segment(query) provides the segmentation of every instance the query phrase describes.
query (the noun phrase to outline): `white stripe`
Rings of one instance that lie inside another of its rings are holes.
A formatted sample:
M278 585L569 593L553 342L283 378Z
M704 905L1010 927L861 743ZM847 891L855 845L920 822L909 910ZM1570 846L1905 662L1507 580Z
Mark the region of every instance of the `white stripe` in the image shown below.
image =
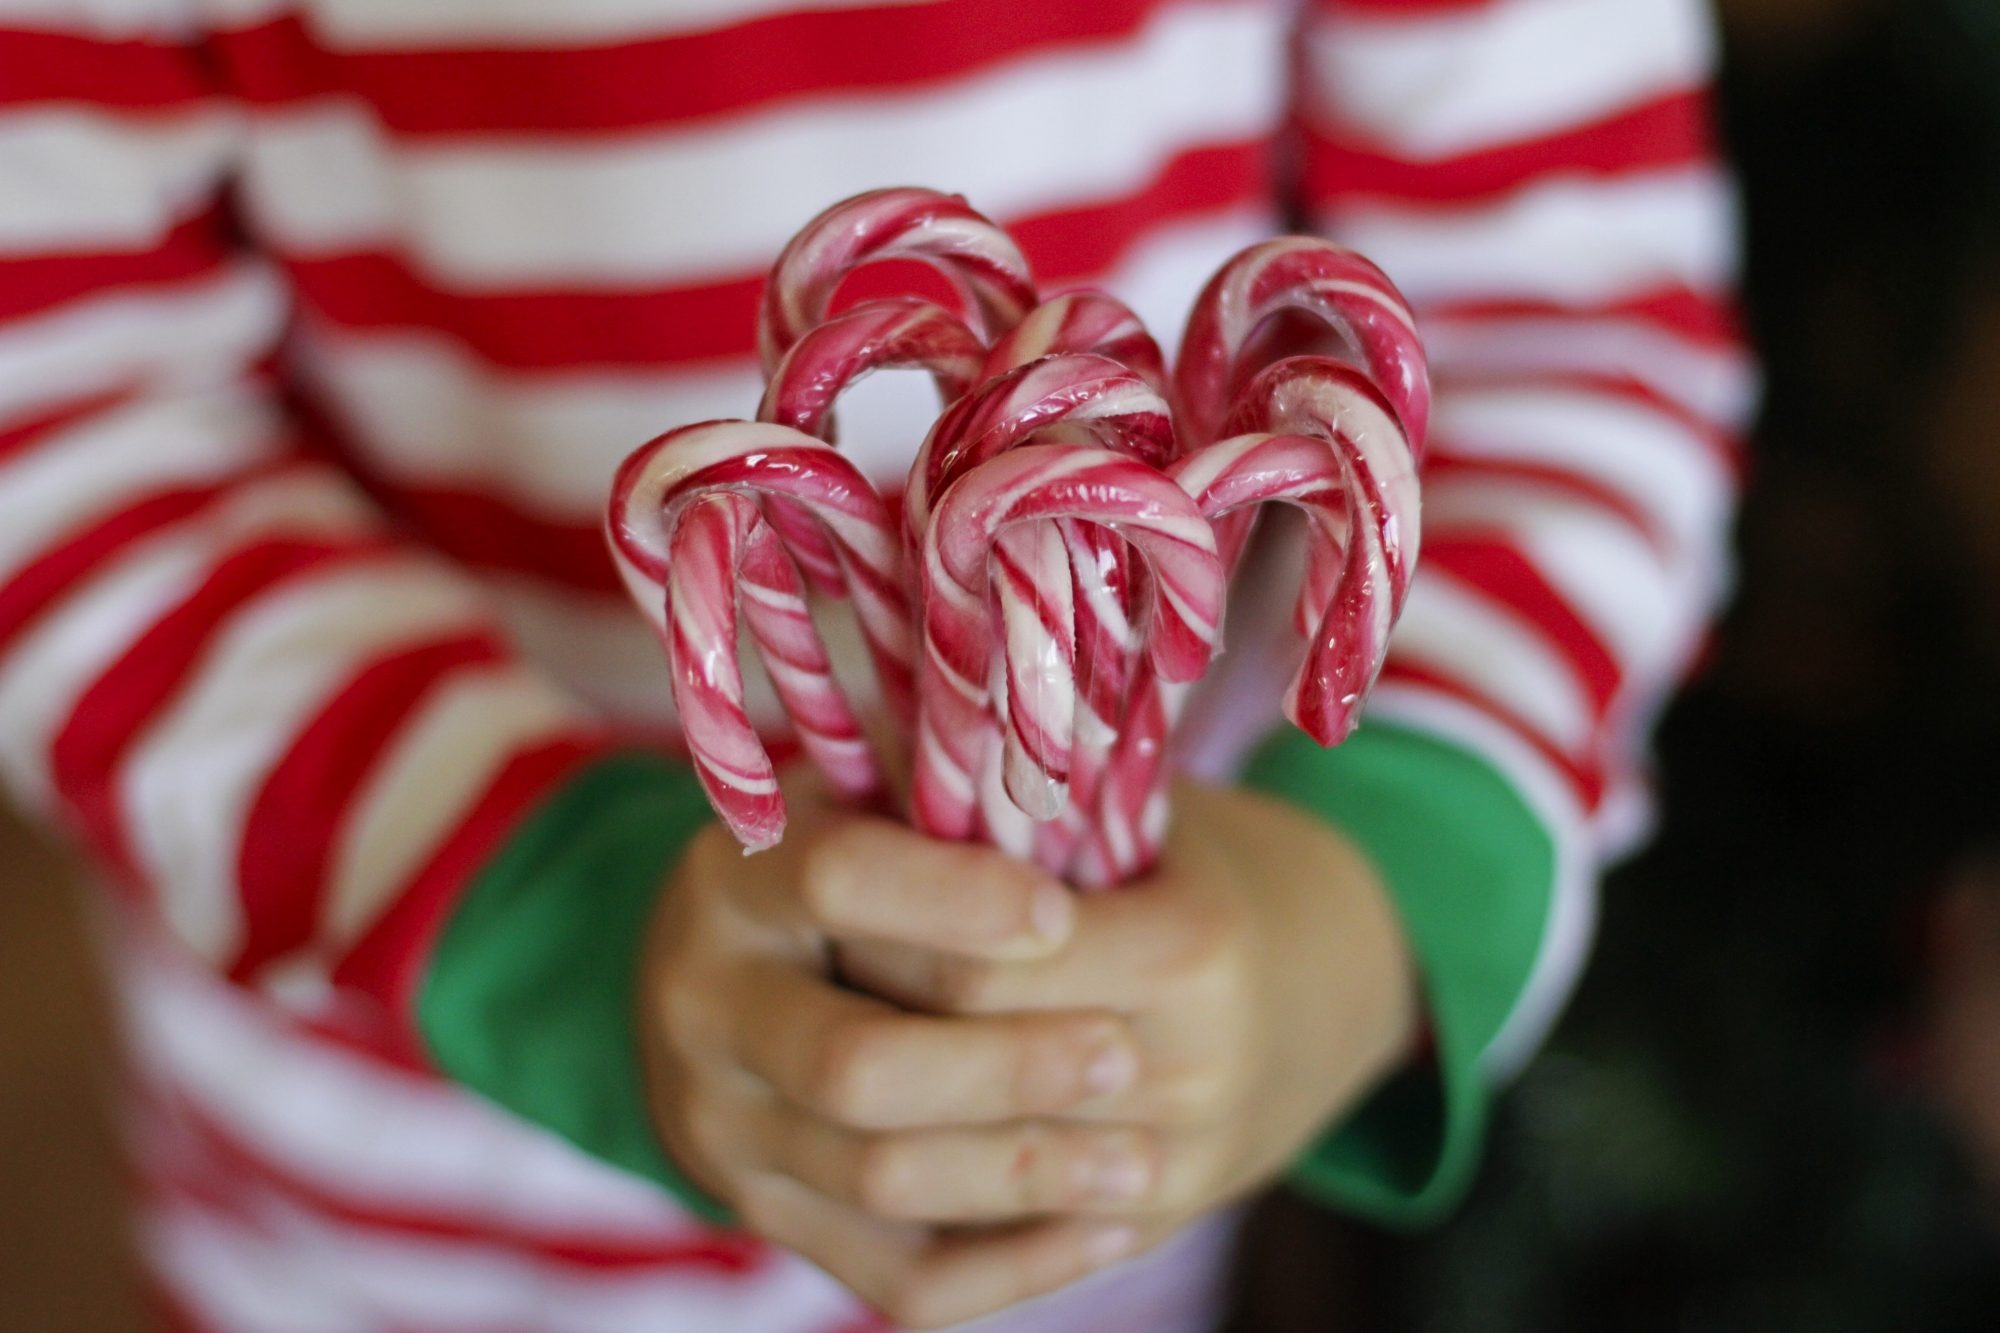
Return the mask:
M43 406L143 381L157 390L216 386L236 377L275 343L284 322L286 299L270 271L260 264L242 263L208 279L164 293L111 292L0 327L0 413L15 420Z
M249 1190L260 1224L278 1231L273 1239L189 1205L167 1205L150 1229L170 1271L225 1316L219 1327L232 1333L419 1328L435 1333L483 1333L495 1329L533 1329L545 1333L714 1333L718 1330L754 1330L758 1333L818 1333L858 1317L857 1302L830 1278L797 1259L786 1258L751 1279L725 1274L638 1269L591 1272L523 1255L504 1247L379 1231L327 1219L270 1192ZM268 1315L313 1299L323 1288L346 1298L347 1322L300 1321Z
M1261 201L1247 206L1170 225L1158 226L1135 245L1115 272L1098 283L1126 302L1171 358L1194 301L1210 276L1241 249L1269 238L1279 225L1269 203Z
M391 894L401 891L444 836L459 826L509 759L541 742L580 730L585 720L575 703L513 665L482 671L464 671L451 678L392 739L350 811L335 852L321 936L322 945L337 953L369 926Z
M120 803L140 861L160 886L161 912L176 934L199 958L224 961L242 942L241 899L235 891L235 867L258 786L295 740L303 725L362 664L416 639L474 627L479 617L466 585L423 565L400 561L327 573L275 590L234 615L203 655L201 672L147 729L117 777Z
M138 1210L138 1239L146 1258L181 1307L198 1320L200 1327L223 1333L246 1333L250 1330L281 1330L285 1333L348 1333L380 1325L378 1313L356 1302L353 1290L338 1271L315 1265L315 1256L292 1234L266 1232L267 1217L252 1224L207 1207L177 1200L147 1204Z
M196 528L176 527L134 547L101 574L69 590L68 596L19 639L0 663L0 761L21 802L40 809L49 804L48 746L82 694L164 611L191 593L224 553L267 535L332 536L363 531L372 515L348 488L331 484L325 473L309 472L277 478L244 491Z
M1517 716L1560 749L1573 753L1589 747L1595 725L1589 700L1568 661L1535 628L1500 603L1434 569L1419 569L1391 642L1391 655L1398 661L1419 665L1441 676L1470 685Z
M1687 286L1702 291L1726 291L1734 278L1737 234L1734 190L1719 168L1707 164L1613 178L1550 178L1477 207L1412 208L1357 202L1334 209L1327 224L1332 233L1379 264L1416 306L1441 301L1536 299L1584 304L1615 301L1668 286Z
M371 466L404 482L499 490L523 510L560 520L593 519L603 510L618 463L648 439L680 424L710 419L754 416L763 385L754 360L661 373L575 372L512 374L491 368L444 338L422 333L354 333L317 329L305 345L307 373L337 408L345 428Z
M218 481L266 455L278 424L267 406L249 395L238 393L137 401L51 436L12 461L0 461L0 579L85 522L116 511L160 489Z
M678 730L663 646L645 616L626 597L591 595L526 578L493 575L488 581L499 616L528 659L595 711L640 734L671 740ZM850 704L863 715L880 707L880 688L851 608L815 600L815 623ZM762 735L775 738L788 734L792 727L747 634L739 638L739 665L745 681L744 707Z
M798 12L922 5L930 0L560 0L421 0L341 0L313 7L314 38L334 48L513 47L537 48L553 45L583 45L685 35ZM243 27L297 9L297 0L203 0L203 10L215 23Z
M1517 388L1463 388L1438 398L1432 429L1440 451L1467 458L1521 461L1550 466L1607 488L1655 518L1662 532L1683 551L1711 549L1730 511L1734 486L1719 460L1675 419L1631 400L1585 391L1530 386Z
M1590 856L1584 818L1566 781L1518 737L1477 709L1418 686L1390 683L1379 687L1370 699L1369 714L1430 732L1464 746L1485 758L1508 780L1552 838L1555 863L1550 902L1536 956L1528 978L1505 1020L1482 1054L1481 1067L1489 1079L1504 1080L1516 1073L1541 1045L1573 988L1586 956L1597 913L1598 871Z
M185 36L192 31L190 7L186 0L0 0L0 24L11 27L121 39L150 36Z
M11 110L0 121L0 254L83 253L106 249L140 250L160 241L162 234L193 211L219 185L233 143L235 126L228 114L211 108L171 117L130 118L70 105Z
M1671 565L1631 524L1597 506L1543 486L1481 477L1433 481L1424 492L1425 515L1433 537L1493 537L1523 555L1553 586L1623 667L1651 667L1692 617L1706 609L1683 559Z
M913 181L965 193L981 210L1009 216L1118 196L1140 187L1169 155L1188 144L1252 137L1275 125L1283 101L1276 14L1267 7L1232 3L1169 8L1137 39L1115 50L1041 52L975 78L914 95L811 99L700 128L687 127L559 145L540 138L389 146L360 109L333 102L264 117L252 135L245 187L256 215L289 248L323 254L398 243L440 281L479 291L534 284L616 286L761 271L804 220L833 200L870 188Z
M488 580L497 614L526 655L594 708L628 725L661 732L674 725L665 652L649 623L627 597L589 594L528 579L495 575ZM750 712L762 722L777 705L757 690L761 669L745 664Z
M492 1104L428 1075L410 1073L312 1037L274 1013L265 1001L194 967L160 947L127 937L118 970L131 1049L147 1075L191 1100L231 1136L303 1180L332 1194L469 1224L485 1224L530 1236L665 1241L684 1236L694 1224L669 1196L650 1183L598 1160Z
M1560 315L1464 319L1432 316L1424 324L1425 341L1433 371L1485 374L1571 372L1630 376L1725 432L1740 432L1752 415L1759 390L1759 377L1749 358L1739 349L1700 345L1642 322L1626 319Z
M1338 120L1373 142L1412 158L1434 159L1553 134L1706 82L1714 57L1713 21L1700 0L1504 0L1472 10L1416 19L1335 11L1309 28L1308 66Z

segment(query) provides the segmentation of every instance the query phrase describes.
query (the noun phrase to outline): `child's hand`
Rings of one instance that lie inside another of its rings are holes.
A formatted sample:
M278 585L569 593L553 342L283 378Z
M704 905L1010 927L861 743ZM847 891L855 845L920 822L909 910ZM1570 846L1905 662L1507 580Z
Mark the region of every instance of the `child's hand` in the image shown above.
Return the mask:
M1345 842L1305 816L1252 796L1187 791L1162 871L1131 892L1079 899L1030 868L988 850L939 844L895 825L831 811L810 796L792 800L793 826L782 848L747 860L722 836L705 837L688 855L662 910L652 973L652 1090L664 1137L683 1167L759 1232L811 1258L903 1324L934 1325L968 1319L1069 1282L1265 1181L1394 1061L1413 1023L1410 971L1395 923L1373 877ZM847 974L923 1013L911 1013L828 980L836 949Z
M1186 786L1176 794L1173 834L1157 871L1128 889L1076 898L1077 923L1066 946L1037 959L983 960L910 946L873 947L848 970L878 992L933 1013L969 1016L1102 1009L1125 1015L1141 1047L1142 1072L1134 1087L1121 1096L1075 1108L1067 1118L1129 1126L1146 1149L1147 1169L1134 1197L1088 1211L1130 1218L1147 1243L1274 1178L1335 1116L1357 1102L1409 1050L1418 1011L1413 968L1393 910L1372 868L1346 839L1308 815L1256 794Z
M1077 1216L1101 1178L1145 1157L1139 1134L1115 1125L1059 1124L1052 1118L1098 1105L1132 1084L1140 1065L1132 1025L1110 1011L954 1018L910 1014L830 981L834 946L893 940L940 956L1028 960L1061 948L1076 922L1071 893L1031 868L986 849L937 843L897 825L832 809L818 792L788 790L789 830L780 847L748 859L717 827L704 832L685 856L657 915L643 1004L650 1091L662 1137L681 1167L757 1232L806 1256L903 1324L953 1323L1058 1287L1129 1251L1137 1240L1129 1226ZM998 1231L940 1233L929 1223L1034 1216L1048 1219Z

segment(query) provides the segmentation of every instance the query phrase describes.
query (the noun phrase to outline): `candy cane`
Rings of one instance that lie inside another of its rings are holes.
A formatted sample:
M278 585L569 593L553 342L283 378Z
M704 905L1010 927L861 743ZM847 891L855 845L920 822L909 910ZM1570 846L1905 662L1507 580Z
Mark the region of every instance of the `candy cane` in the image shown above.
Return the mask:
M892 188L857 195L824 211L798 232L781 253L768 277L758 317L758 344L765 372L771 374L786 351L824 319L842 281L859 266L888 259L916 259L934 266L962 296L988 342L1002 335L1036 304L1037 294L1029 267L1011 237L959 197L919 188Z
M934 304L910 296L867 301L808 330L784 353L773 370L757 414L759 420L781 423L834 444L834 411L838 399L850 386L874 371L887 368L916 368L928 371L944 404L958 399L978 382L984 348L960 318ZM767 511L814 590L831 595L840 594L837 557L807 512L775 496L767 502Z
M1090 353L1107 357L1132 371L1163 397L1169 385L1160 348L1134 312L1115 298L1103 292L1087 290L1052 297L1028 313L1014 328L994 343L986 358L982 378L993 378L1044 356L1057 353Z
M1337 447L1349 472L1349 513L1336 573L1330 572L1332 544L1322 544L1320 571L1309 582L1331 585L1338 612L1321 620L1310 668L1295 678L1286 699L1286 714L1324 746L1340 743L1358 720L1360 703L1380 668L1390 632L1406 597L1421 537L1418 449L1402 428L1390 402L1358 371L1319 357L1298 357L1281 361L1258 375L1241 395L1233 421L1250 429L1309 434Z
M1094 665L1114 627L1129 652L1128 608L1114 608L1103 595L1105 583L1125 583L1123 543L1098 529L1076 533L1007 533L995 559L995 592L1005 636L1006 685L995 693L1005 722L1001 758L1008 797L1034 820L1047 821L1063 810L1071 774L1079 691L1089 688L1085 729L1092 747L1115 716L1114 678L1096 682ZM1167 404L1133 372L1100 355L1050 355L1001 375L947 411L918 453L905 499L906 530L914 543L929 519L932 497L963 471L1027 441L1076 440L1117 449L1156 465L1172 455L1174 438ZM1013 851L1030 854L1016 839L997 836L1015 822L988 808L996 839ZM1036 858L1050 863L1063 859L1050 830L1037 835L1045 845ZM1079 604L1088 623L1077 624ZM1080 561L1087 575L1071 570ZM1094 758L1085 759L1094 777Z
M1309 642L1283 700L1284 715L1322 745L1336 745L1350 734L1386 654L1389 634L1406 596L1421 531L1415 453L1390 405L1361 372L1325 357L1295 357L1270 366L1246 386L1230 423L1250 431L1195 451L1168 469L1213 523L1226 568L1240 559L1257 509L1282 502L1308 514L1307 560L1295 602L1295 620ZM1117 882L1142 871L1155 855L1164 823L1166 742L1185 702L1185 688L1153 677L1142 664L1093 814L1093 827L1070 870L1085 885Z
M1026 525L1068 519L1104 525L1124 538L1148 565L1151 591L1145 610L1145 659L1164 681L1189 681L1206 666L1220 611L1223 578L1211 530L1186 492L1153 467L1108 450L1062 445L1027 445L999 453L959 476L939 500L923 538L923 665L912 802L917 827L939 836L965 839L975 827L980 766L991 729L988 676L996 635L986 596L996 546L1005 532Z
M687 426L659 437L628 457L614 480L606 531L624 583L666 641L690 750L718 811L749 848L768 846L783 830L783 813L768 755L741 709L741 677L733 677L735 589L741 583L750 627L807 752L851 795L872 792L880 783L805 607L799 579L774 536L740 507L700 504L721 493L748 505L756 498L783 497L809 510L830 540L883 693L893 712L907 716L913 707L912 630L899 536L884 503L850 461L824 442L777 424L724 421Z
M1108 765L1123 711L1136 646L1131 624L1140 590L1123 545L1099 528L1063 524L1078 615L1075 630L1074 687L1076 710L1069 762L1069 799L1054 816L1027 829L1026 845L1036 861L1059 872L1068 866L1089 830L1089 816ZM991 378L1053 353L1089 353L1107 357L1132 371L1164 397L1168 380L1159 346L1130 308L1106 293L1088 290L1051 297L991 347L984 371ZM1003 786L987 782L983 804L989 826L1003 846L1023 843L1018 833L1009 841L998 830L1021 827L991 795ZM1158 454L1161 462L1175 450L1170 434Z
M668 652L672 693L696 773L723 822L749 851L762 850L781 839L785 819L775 771L744 706L745 687L737 650L739 589L744 617L781 702L796 722L801 745L842 794L860 800L878 792L881 780L858 721L834 681L826 650L812 622L799 574L750 499L727 491L704 493L680 508L670 536L666 583L659 597L642 603L661 612L657 625Z
M1426 363L1414 318L1406 302L1380 269L1353 251L1318 238L1294 236L1275 239L1243 250L1222 267L1204 288L1190 314L1174 372L1182 428L1198 444L1222 434L1236 394L1263 365L1279 356L1264 344L1279 315L1291 311L1316 319L1343 343L1391 405L1409 438L1419 450L1426 436L1430 396Z

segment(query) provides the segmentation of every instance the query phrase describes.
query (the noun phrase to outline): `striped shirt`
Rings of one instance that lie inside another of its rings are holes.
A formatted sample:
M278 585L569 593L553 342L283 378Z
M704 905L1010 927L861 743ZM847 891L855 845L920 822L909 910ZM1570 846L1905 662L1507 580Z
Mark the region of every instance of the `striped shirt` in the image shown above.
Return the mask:
M642 737L671 730L658 646L620 593L598 530L608 479L622 455L666 426L754 409L754 297L788 234L831 200L905 182L960 192L1015 233L1045 286L1106 285L1168 340L1204 277L1239 246L1302 223L1354 245L1386 268L1418 310L1438 386L1425 488L1424 559L1369 715L1390 748L1444 751L1524 813L1536 855L1519 872L1463 1049L1483 1080L1517 1067L1549 1026L1583 955L1598 868L1644 830L1646 731L1696 653L1726 577L1725 542L1752 379L1733 320L1734 198L1710 144L1711 29L1699 0L157 0L0 0L0 769L15 800L88 844L126 910L149 1245L187 1322L225 1329L831 1329L866 1326L852 1299L807 1265L690 1213L656 1185L471 1094L418 1011L468 891L557 793ZM892 469L935 408L901 375L860 390L842 435L872 465ZM1244 681L1212 709L1215 763L1233 765L1272 722L1240 706L1275 693Z

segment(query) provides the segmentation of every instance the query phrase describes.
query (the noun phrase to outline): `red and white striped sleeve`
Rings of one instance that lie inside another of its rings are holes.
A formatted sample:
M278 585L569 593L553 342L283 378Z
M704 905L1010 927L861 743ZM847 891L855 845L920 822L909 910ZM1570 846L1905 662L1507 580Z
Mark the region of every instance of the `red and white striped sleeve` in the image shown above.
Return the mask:
M397 538L345 474L303 450L271 367L287 320L287 295L271 266L236 246L224 200L243 132L239 112L206 83L198 44L157 6L42 5L0 32L0 764L19 803L78 834L136 905L206 965L316 1020L359 1025L407 1048L422 957L467 881L527 809L606 746L590 716L513 656L471 582L453 566Z
M1733 186L1714 154L1708 90L1716 48L1702 0L1314 0L1305 17L1298 56L1302 200L1313 225L1377 260L1413 301L1429 349L1437 394L1427 461L1422 561L1363 735L1349 749L1316 756L1289 749L1267 777L1293 793L1306 785L1408 882L1401 900L1430 991L1442 1065L1472 1063L1486 1080L1514 1069L1540 1042L1572 985L1588 940L1599 869L1644 831L1646 735L1668 694L1692 664L1727 579L1727 537L1740 466L1737 441L1755 388L1733 311L1736 244ZM1413 1166L1409 1191L1448 1195L1470 1165L1465 1154ZM1477 1118L1446 1089L1444 1117Z

